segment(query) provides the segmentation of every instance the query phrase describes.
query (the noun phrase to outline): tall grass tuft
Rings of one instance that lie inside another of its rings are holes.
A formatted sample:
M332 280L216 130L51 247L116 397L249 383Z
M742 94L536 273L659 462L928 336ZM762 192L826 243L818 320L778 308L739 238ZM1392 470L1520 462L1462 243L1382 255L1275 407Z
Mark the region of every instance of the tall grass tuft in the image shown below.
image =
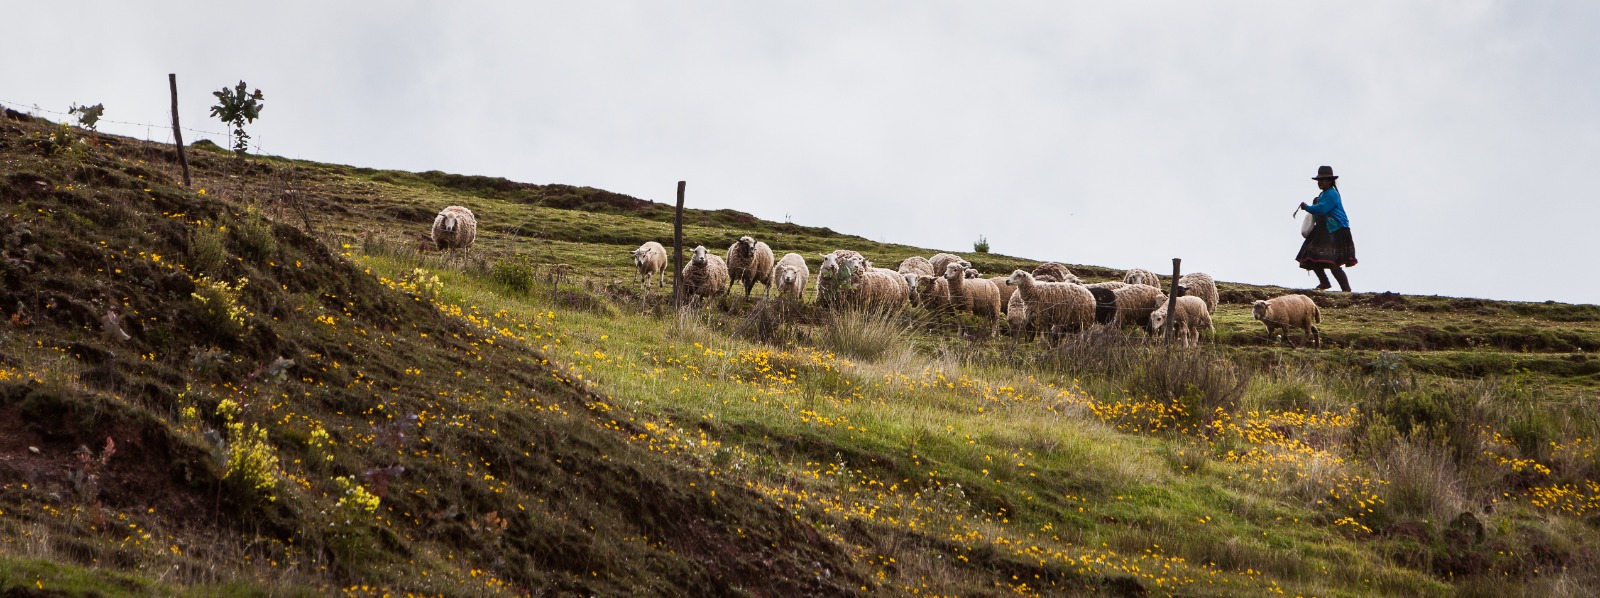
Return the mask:
M848 355L864 360L875 361L897 351L905 351L911 348L909 327L890 316L882 313L848 310L833 311L826 325L819 333L818 344L837 353Z

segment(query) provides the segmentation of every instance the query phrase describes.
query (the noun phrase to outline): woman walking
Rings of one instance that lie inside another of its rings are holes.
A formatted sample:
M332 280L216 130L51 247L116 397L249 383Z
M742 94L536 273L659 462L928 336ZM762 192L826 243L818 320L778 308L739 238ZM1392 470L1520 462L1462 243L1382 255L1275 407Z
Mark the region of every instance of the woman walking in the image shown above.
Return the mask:
M1321 192L1310 205L1302 202L1299 207L1313 215L1315 223L1311 233L1305 240L1296 258L1302 269L1315 271L1319 279L1318 290L1325 290L1331 287L1326 270L1331 270L1342 292L1350 292L1350 286L1343 268L1356 265L1357 261L1348 218L1346 214L1331 166L1318 167L1318 175L1314 177Z

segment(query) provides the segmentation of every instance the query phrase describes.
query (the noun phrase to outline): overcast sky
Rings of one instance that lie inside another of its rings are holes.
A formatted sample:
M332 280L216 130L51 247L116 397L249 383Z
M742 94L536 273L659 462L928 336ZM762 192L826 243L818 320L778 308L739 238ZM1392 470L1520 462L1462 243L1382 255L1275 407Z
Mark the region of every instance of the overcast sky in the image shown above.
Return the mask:
M731 209L898 243L965 252L983 234L997 254L1167 272L1173 257L1220 280L1307 287L1316 283L1292 261L1300 241L1294 207L1318 193L1311 176L1325 163L1337 172L1361 262L1349 275L1357 290L1600 304L1595 238L1600 212L1588 184L1600 161L1600 2L1564 2L932 2L911 2L156 2L29 2L6 7L6 46L0 49L0 101L63 112L71 103L105 103L107 120L163 124L169 113L166 73L178 73L185 126L222 132L207 113L211 92L243 79L267 95L262 119L247 128L268 154L370 167L501 176L522 182L584 185L670 203L678 180L687 180L690 207ZM106 123L101 130L143 136L148 129Z

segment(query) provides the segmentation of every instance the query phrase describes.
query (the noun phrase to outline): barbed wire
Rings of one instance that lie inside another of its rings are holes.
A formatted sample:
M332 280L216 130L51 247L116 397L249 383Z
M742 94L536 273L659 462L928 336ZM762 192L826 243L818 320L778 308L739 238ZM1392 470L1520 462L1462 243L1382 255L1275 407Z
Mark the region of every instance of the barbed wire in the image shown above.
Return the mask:
M144 127L146 131L143 140L152 142L159 141L165 143L170 143L174 142L170 124L157 124L122 121L100 118L97 123L106 123L131 127ZM40 113L63 116L69 118L77 118L71 112L61 112L42 108L37 104L27 104L0 99L0 108L10 108L19 112L23 112L36 116ZM231 133L191 128L179 126L180 130L187 132L218 137L225 139L231 137ZM251 144L251 153L261 154L263 146L258 134ZM153 131L162 131L162 135L154 135ZM137 137L137 135L127 135L131 137Z

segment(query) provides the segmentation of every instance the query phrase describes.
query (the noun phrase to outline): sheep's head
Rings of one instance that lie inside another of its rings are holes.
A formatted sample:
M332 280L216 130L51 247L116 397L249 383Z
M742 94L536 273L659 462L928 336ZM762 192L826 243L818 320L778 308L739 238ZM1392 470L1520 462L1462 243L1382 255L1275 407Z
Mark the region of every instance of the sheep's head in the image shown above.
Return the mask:
M1031 273L1017 268L1013 273L1006 281L1006 284L1012 286L1031 286L1035 279Z
M784 285L790 285L797 279L797 273L795 269L791 267L785 266L780 269L780 283Z
M752 256L754 251L755 241L752 237L747 235L745 236L741 236L736 243L736 247L739 255L746 257Z
M1267 318L1269 307L1267 301L1263 300L1256 300L1253 304L1252 314L1255 320L1263 320Z
M947 280L954 281L959 280L965 277L967 269L963 262L952 262L946 265L943 275Z
M458 218L455 214L448 213L440 215L441 228L446 232L453 233L455 232L458 226Z
M696 246L693 251L691 263L697 266L704 265L707 261L707 249L703 246Z
M964 277L968 279L974 279L982 277L981 272L975 269L968 267L964 273Z
M1163 310L1161 311L1152 312L1150 319L1150 326L1152 331L1161 331L1165 326L1168 312Z
M1181 284L1176 285L1176 296L1180 297L1188 295L1189 288L1187 286L1180 283Z
M836 256L831 253L827 254L821 254L822 262L819 268L819 275L823 273L831 274L837 272L839 265Z

